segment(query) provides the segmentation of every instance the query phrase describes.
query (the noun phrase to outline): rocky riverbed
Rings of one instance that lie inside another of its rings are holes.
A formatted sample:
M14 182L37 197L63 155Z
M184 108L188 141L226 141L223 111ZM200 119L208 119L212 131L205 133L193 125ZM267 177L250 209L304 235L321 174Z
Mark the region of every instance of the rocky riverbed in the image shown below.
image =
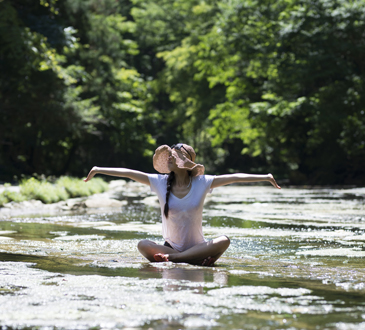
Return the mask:
M108 193L47 205L34 201L10 204L0 210L0 324L3 329L111 329L120 328L149 329L204 329L365 329L365 273L364 268L365 246L365 189L289 188L278 190L268 186L229 186L216 189L207 198L204 215L204 233L208 239L226 233L231 239L231 245L215 267L211 268L169 263L150 263L141 256L136 247L139 239L147 238L162 244L160 217L157 199L147 186L121 180L111 181Z

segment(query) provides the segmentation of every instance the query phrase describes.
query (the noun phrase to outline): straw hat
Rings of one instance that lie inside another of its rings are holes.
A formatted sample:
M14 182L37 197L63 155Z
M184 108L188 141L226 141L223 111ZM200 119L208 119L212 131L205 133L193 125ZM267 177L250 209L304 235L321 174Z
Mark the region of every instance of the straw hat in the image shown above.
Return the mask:
M176 163L178 168L187 170L192 172L192 176L203 175L205 170L204 166L200 164L195 163L196 154L193 148L186 144L182 144L180 143L171 147L167 145L163 145L157 148L153 157L153 165L156 170L161 173L170 173L168 166L168 158L172 153L172 149L176 150L177 158L175 155Z

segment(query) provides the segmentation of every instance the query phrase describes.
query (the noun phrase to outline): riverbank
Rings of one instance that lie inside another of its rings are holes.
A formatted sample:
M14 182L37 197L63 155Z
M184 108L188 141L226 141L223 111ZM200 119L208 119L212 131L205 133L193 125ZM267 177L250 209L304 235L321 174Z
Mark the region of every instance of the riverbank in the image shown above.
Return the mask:
M17 202L14 201L6 203L0 208L0 219L21 215L50 214L73 212L95 212L96 209L115 208L120 208L128 204L128 199L133 198L143 199L145 205L158 206L158 198L152 195L149 187L136 182L120 179L109 182L104 192L75 198L71 198L53 203L45 203L40 200L33 199ZM0 188L0 193L6 190L16 193L20 192L20 186L6 186L2 185ZM91 182L83 183L86 187Z
M11 202L20 202L32 200L38 200L46 204L55 203L60 201L64 201L70 198L89 196L98 193L105 192L108 188L108 184L103 179L99 178L94 179L90 184L86 185L82 179L72 177L64 176L57 179L53 178L44 178L38 179L34 177L27 179L22 179L18 187L13 188L8 184L3 185L3 191L0 192L0 206L3 206Z

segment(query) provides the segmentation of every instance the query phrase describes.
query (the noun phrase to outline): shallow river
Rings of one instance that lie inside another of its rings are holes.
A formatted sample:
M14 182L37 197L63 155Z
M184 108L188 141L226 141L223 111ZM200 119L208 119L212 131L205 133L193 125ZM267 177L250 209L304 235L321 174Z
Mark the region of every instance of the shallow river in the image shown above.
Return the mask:
M365 329L365 188L347 189L311 189L285 188L280 191L268 186L232 186L215 189L207 199L204 216L204 231L207 239L225 234L231 238L231 246L213 268L169 263L150 263L139 255L136 245L140 239L147 238L162 244L160 217L155 199L146 188L138 186L136 190L114 190L114 198L126 201L123 207L49 211L24 210L3 215L0 221L0 329L113 329L117 328L166 329Z

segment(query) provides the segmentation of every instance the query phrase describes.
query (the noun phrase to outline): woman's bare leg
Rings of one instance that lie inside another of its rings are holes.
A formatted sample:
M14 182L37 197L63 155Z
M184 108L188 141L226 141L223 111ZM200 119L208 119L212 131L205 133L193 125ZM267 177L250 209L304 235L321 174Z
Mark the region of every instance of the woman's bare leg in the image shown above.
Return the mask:
M145 240L140 241L137 246L141 254L150 261L152 262L159 261L169 261L167 260L157 260L153 257L157 254L164 254L168 255L172 253L180 253L166 246L157 244L154 242L149 240L143 239Z
M174 250L173 250L168 253L163 252L159 252L153 257L157 261L170 261L178 263L185 262L192 264L208 265L212 265L226 250L230 244L230 239L226 236L222 236L217 238L210 241L199 244L185 251L180 253Z

